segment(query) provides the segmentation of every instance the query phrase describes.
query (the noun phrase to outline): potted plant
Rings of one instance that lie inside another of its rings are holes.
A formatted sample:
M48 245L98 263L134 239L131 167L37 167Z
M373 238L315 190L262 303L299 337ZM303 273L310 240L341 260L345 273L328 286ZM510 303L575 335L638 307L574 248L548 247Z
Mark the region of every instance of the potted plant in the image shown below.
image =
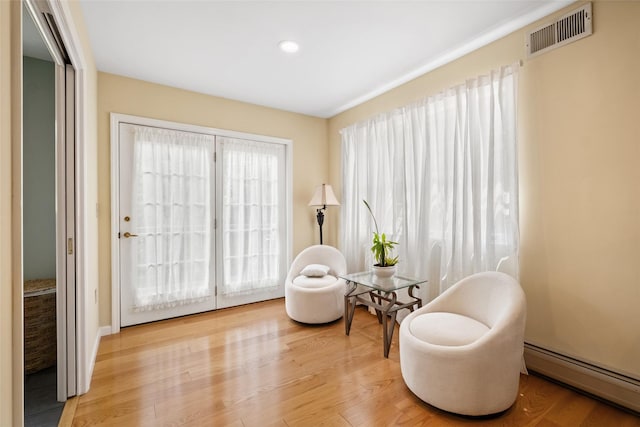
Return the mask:
M385 234L379 232L377 222L373 213L369 205L366 200L362 200L373 218L376 230L373 237L373 244L371 248L374 258L376 262L373 267L374 273L375 274L380 277L388 277L395 274L396 265L398 261L398 257L391 257L390 255L394 247L399 243L387 239Z

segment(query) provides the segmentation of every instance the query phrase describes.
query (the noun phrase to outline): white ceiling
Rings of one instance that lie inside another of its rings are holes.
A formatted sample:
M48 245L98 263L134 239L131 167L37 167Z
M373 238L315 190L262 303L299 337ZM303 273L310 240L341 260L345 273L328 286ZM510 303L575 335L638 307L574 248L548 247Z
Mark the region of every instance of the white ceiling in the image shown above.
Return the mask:
M81 0L97 68L102 71L208 94L320 117L330 117L509 33L571 3L571 1L483 0L459 1L201 1L174 0L150 1ZM278 50L277 43L286 39L296 40L300 45L298 54L286 54Z

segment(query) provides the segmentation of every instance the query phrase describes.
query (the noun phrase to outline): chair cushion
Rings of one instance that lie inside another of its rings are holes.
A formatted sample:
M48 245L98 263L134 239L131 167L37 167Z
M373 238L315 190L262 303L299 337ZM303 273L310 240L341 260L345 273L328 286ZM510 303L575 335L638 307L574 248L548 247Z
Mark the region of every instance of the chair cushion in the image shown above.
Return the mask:
M459 314L444 312L432 312L417 316L412 320L409 326L409 330L413 336L421 340L432 344L446 346L460 346L472 343L487 333L490 329L485 325L473 319Z
M326 275L322 277L308 277L303 275L299 275L294 279L292 283L296 286L303 288L321 288L332 285L337 281L336 277L331 275Z

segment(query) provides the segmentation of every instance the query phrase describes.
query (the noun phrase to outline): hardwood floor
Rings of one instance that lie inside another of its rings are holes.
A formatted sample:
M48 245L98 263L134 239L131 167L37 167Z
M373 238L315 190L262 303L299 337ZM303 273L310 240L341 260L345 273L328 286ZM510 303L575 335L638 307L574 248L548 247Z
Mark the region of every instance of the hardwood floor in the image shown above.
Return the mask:
M490 426L640 426L640 418L533 375L521 376L519 397L513 407L500 416L480 419L462 417L446 413L423 403L406 388L401 377L396 331L388 360L383 357L381 325L363 309L357 309L350 336L345 336L343 320L322 326L305 326L290 320L285 313L283 299L123 329L120 334L104 337L99 348L90 391L74 401L75 409L73 426L310 426L362 426L419 425L446 426L463 425Z

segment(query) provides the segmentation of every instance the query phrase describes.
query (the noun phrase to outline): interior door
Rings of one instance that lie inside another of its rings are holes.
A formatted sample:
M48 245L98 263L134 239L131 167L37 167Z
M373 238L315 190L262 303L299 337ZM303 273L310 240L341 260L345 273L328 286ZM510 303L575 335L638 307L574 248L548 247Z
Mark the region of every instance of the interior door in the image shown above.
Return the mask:
M75 214L76 210L75 189L76 160L75 139L75 71L70 64L56 66L56 121L61 124L57 130L56 156L57 170L57 202L58 206L57 219L57 247L56 251L57 263L57 332L58 336L57 357L57 399L64 402L68 397L76 395L77 390L76 365L76 234Z
M118 124L119 187L120 303L121 327L206 311L215 309L215 236L214 232L215 202L215 168L214 164L215 136L123 123Z

